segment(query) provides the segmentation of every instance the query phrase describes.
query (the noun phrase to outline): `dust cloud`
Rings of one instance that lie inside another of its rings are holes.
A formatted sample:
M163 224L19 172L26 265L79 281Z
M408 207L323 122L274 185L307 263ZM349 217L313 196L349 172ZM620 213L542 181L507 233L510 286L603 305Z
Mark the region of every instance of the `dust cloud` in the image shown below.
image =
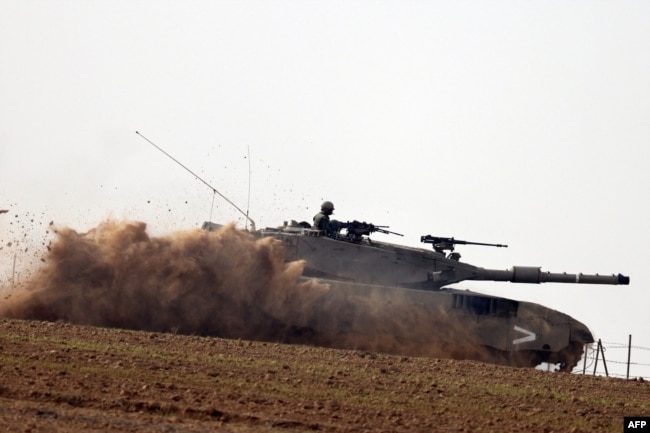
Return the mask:
M430 293L402 289L343 284L332 281L325 283L301 277L305 265L303 261L285 262L282 243L271 237L258 238L230 224L211 232L198 229L178 232L162 237L148 236L145 222L107 220L85 234L69 228L58 229L40 266L18 292L0 302L0 317L32 320L61 321L85 325L291 343L419 356L466 358L481 358L480 350L461 329L454 329L442 309L429 300ZM457 344L465 340L469 345Z
M44 266L24 284L24 289L0 305L1 317L55 321L60 320L77 324L154 331L253 339L279 340L291 326L290 320L300 308L307 308L328 288L315 282L299 282L304 263L298 261L285 264L280 243L272 238L258 239L230 224L216 232L194 230L179 232L163 237L149 237L144 222L121 222L108 220L87 233L79 233L69 228L58 230L46 256Z

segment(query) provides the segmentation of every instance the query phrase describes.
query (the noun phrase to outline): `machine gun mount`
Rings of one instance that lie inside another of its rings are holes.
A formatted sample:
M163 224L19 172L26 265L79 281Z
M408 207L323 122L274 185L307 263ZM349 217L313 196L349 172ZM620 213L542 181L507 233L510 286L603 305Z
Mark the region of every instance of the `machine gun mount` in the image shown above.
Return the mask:
M456 245L477 245L484 246L503 247L507 249L508 245L487 243L473 242L462 240L457 240L453 237L441 237L429 235L421 236L421 242L432 244L433 249L437 252L443 254L445 250L451 251L450 258L458 260L461 256L457 253L453 253Z
M335 238L348 241L354 243L362 242L363 236L368 236L372 233L377 232L387 234L392 234L400 236L404 236L402 234L386 230L390 226L384 226L353 220L355 221L341 222L332 222L336 229L336 234ZM344 229L347 231L343 234L340 234L340 230Z

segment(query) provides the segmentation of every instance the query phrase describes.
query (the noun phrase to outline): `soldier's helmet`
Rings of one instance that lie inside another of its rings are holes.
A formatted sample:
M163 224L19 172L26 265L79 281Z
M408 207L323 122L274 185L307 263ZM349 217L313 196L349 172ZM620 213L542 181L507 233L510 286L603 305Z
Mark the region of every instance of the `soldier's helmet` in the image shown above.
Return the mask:
M324 201L321 206L321 210L327 214L332 214L334 210L334 205L332 202L328 201Z

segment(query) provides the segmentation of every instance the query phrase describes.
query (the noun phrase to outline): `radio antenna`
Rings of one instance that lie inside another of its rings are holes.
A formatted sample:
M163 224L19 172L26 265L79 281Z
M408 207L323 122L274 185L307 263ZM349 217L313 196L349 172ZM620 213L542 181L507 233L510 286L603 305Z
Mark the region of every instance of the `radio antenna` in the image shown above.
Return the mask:
M248 219L250 205L251 177L251 167L250 150L250 146L247 146L248 158L248 194L247 201L246 216Z
M175 162L182 167L196 178L202 182L207 186L213 191L213 195L217 194L221 197L238 211L250 222L252 231L255 231L255 224L253 220L249 217L248 212L244 212L235 204L206 181L199 176L175 158L153 142L137 131L135 133ZM250 175L250 167L249 169L249 177ZM214 195L213 197L213 204L214 202ZM250 160L249 162L249 168L250 166Z

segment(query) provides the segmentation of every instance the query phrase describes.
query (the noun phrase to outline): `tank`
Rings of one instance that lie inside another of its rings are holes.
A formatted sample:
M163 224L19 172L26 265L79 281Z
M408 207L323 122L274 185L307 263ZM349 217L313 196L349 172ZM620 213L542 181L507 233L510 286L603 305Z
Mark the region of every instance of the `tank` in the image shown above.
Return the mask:
M404 355L477 360L520 367L534 367L542 363L556 364L558 371L571 372L581 358L585 344L594 343L594 338L587 326L570 316L538 304L447 287L463 281L491 281L534 284L553 283L628 285L629 277L622 275L594 275L544 272L538 266L515 266L508 270L488 269L462 262L460 254L455 251L456 245L479 245L504 247L508 245L479 243L429 235L421 236L420 241L431 248L417 248L373 240L370 235L376 232L400 235L381 226L355 221L343 223L334 222L334 229L328 233L312 229L309 224L293 221L278 228L266 228L252 232L257 237L273 237L283 244L285 261L304 260L303 279L315 279L329 286L329 290L322 296L309 314L302 314L286 341L350 349L386 352ZM208 222L203 224L203 230L215 230L219 225Z

